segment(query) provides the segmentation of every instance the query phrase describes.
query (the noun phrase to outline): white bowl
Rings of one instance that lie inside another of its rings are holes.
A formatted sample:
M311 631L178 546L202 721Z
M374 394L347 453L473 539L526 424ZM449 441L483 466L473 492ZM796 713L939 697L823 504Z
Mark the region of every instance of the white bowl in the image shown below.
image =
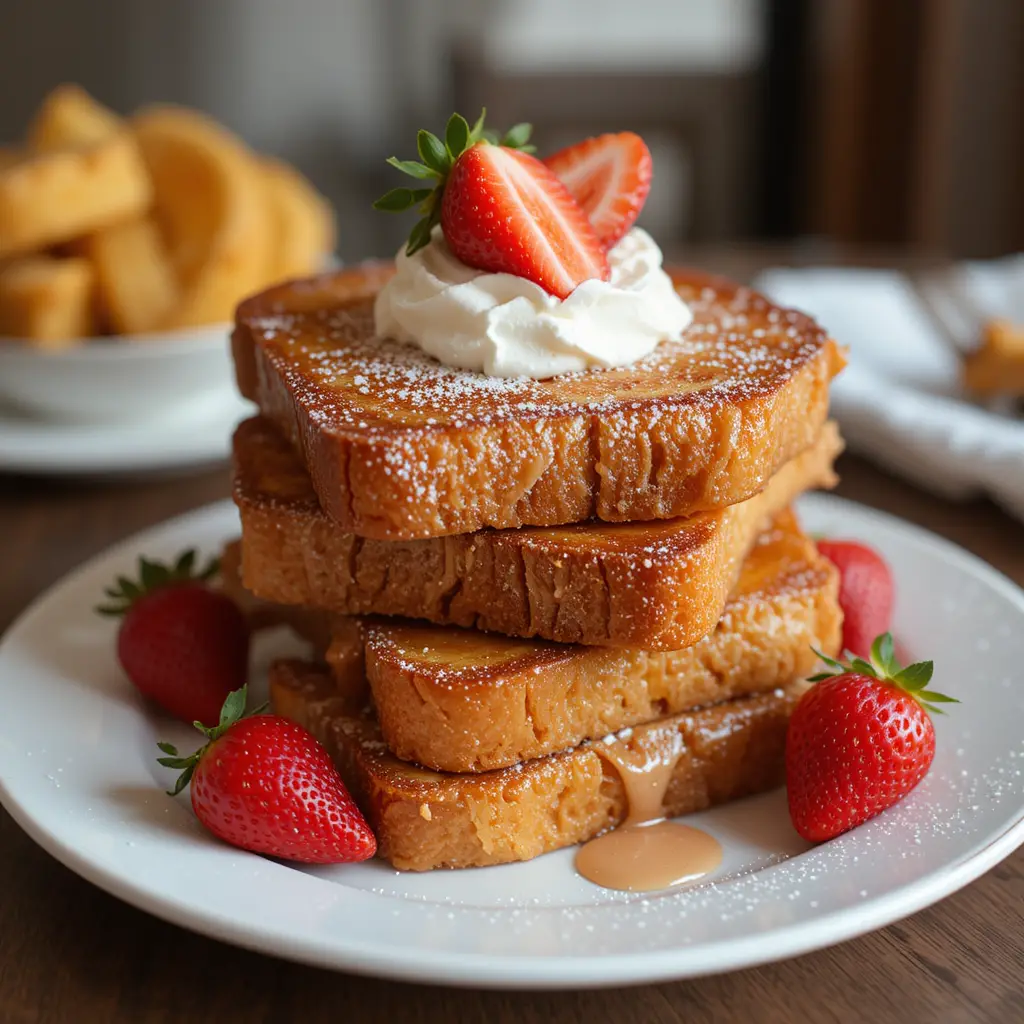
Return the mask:
M64 350L46 351L18 339L0 339L0 401L26 413L49 420L84 423L105 423L159 418L188 402L220 392L230 393L234 388L234 371L229 349L230 324L220 324L147 335L88 339Z

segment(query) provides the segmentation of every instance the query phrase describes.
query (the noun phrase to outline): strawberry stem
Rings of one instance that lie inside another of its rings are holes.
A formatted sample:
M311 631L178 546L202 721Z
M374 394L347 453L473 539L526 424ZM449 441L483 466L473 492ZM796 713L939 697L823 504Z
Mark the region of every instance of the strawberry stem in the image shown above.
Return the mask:
M933 675L934 665L932 661L921 661L903 668L896 659L894 642L891 633L883 633L872 643L869 661L845 652L847 663L831 658L814 648L814 652L829 670L809 677L808 681L815 683L830 678L852 672L870 677L895 686L911 695L930 713L943 714L943 710L935 705L942 703L960 703L957 699L926 688Z
M213 557L202 567L196 567L197 553L195 549L188 549L180 554L176 560L165 564L140 556L138 562L138 580L132 580L124 576L117 576L115 585L104 590L108 603L96 606L94 610L101 615L113 617L123 617L137 600L162 587L174 584L193 582L207 582L219 572L219 560Z
M434 179L436 184L428 188L394 188L373 203L374 210L399 214L415 207L421 216L407 238L406 255L412 255L430 242L432 230L440 221L441 201L448 176L455 163L466 150L480 143L495 144L533 154L536 148L528 143L533 127L527 123L517 124L502 136L484 128L486 109L471 127L461 114L453 113L447 123L443 141L436 135L422 128L417 134L417 149L420 161L402 160L394 156L387 158L387 163L403 173L420 180Z
M256 716L265 713L269 706L266 702L246 714L247 686L229 693L223 704L217 726L207 727L198 721L193 722L194 727L206 737L207 742L190 755L182 756L174 745L163 741L157 743L158 748L165 756L156 759L158 764L181 772L176 781L174 788L168 791L168 795L177 796L190 782L196 768L211 745L228 731L231 727L244 718Z

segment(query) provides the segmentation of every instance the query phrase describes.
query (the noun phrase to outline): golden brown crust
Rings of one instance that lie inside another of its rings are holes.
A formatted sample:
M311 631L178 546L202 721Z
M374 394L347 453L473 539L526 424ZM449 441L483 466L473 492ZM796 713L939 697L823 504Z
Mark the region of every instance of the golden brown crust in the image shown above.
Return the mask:
M844 362L834 342L807 316L772 305L763 295L691 270L672 272L679 291L694 309L695 322L680 341L663 343L655 353L631 367L560 376L546 381L504 380L447 369L414 348L373 339L372 295L388 272L376 265L270 289L239 306L233 342L240 386L301 452L323 509L344 528L362 536L398 540L534 525L558 525L596 518L615 522L671 518L726 506L756 494L776 470L814 442L827 416L829 382Z
M272 235L267 280L277 282L313 273L323 267L324 261L334 250L336 241L334 212L330 204L297 169L280 160L264 157L259 160L266 200L269 205Z
M806 489L834 483L831 465L841 446L834 424L827 424L813 446L779 470L761 493L742 503L686 519L633 524L590 523L558 528L529 528L399 542L362 539L343 530L321 510L312 483L291 448L264 419L243 422L235 436L235 500L242 514L244 583L255 595L278 603L324 607L341 613L397 615L521 636L538 636L561 642L673 651L690 645L714 628L741 561L765 521Z
M59 349L96 334L95 302L96 276L93 268L87 260L76 258L58 259L47 255L13 259L0 265L0 337L20 338L40 347Z
M124 128L123 121L112 111L97 102L77 84L66 83L57 86L45 97L28 129L27 138L30 148L38 153L74 147L88 146L103 141Z
M323 656L332 644L340 644L346 635L342 623L335 622L335 617L320 610L298 606L282 605L262 600L254 596L241 582L241 543L233 540L224 546L219 561L219 589L239 606L253 632L285 626L310 644L317 656ZM340 665L342 658L340 651L335 657Z
M137 334L156 330L167 318L179 297L179 287L155 221L149 217L140 217L120 222L81 240L79 247L95 268L100 305L111 328L118 333Z
M188 109L172 106L156 106L142 110L130 122L153 183L153 212L167 246L167 255L182 286L181 293L161 327L169 329L229 321L240 298L265 283L271 242L270 213L265 202L261 172L253 154L237 137L206 116Z
M379 854L403 871L484 866L525 860L584 841L623 821L627 811L626 790L615 768L600 753L601 741L512 767L476 775L438 774L401 762L388 753L371 718L353 714L336 694L327 671L304 663L282 662L271 668L271 699L275 712L301 723L324 743L375 831ZM668 747L684 749L675 766L663 805L668 816L682 815L778 786L783 780L785 735L798 687L696 710L636 729L616 740L652 756Z
M67 241L144 212L151 200L150 181L134 140L126 131L119 131L89 146L35 154L8 167L0 173L0 257Z
M254 402L258 400L259 385L257 361L257 345L250 321L254 318L290 314L306 313L311 314L347 299L353 301L374 295L395 271L391 262L368 262L351 271L333 272L285 282L242 302L236 312L236 325L231 338L232 351L237 383L240 393Z
M380 620L368 622L360 645L365 649L366 671L383 736L395 756L441 771L478 772L507 766L572 747L614 731L693 708L774 689L811 672L817 660L812 647L834 656L839 651L842 616L838 602L838 573L802 532L792 513L785 513L763 534L747 558L720 622L710 634L688 649L657 653L530 642L459 629ZM353 642L350 630L333 644L327 659L344 664Z

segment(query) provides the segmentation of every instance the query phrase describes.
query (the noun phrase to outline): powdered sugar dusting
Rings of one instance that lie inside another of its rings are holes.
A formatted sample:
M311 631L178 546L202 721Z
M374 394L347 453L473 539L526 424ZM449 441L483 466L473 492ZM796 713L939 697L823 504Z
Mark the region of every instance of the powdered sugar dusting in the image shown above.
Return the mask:
M712 941L708 928L729 938L741 933L756 937L767 928L816 918L881 897L918 881L932 862L931 850L972 834L980 820L1004 803L1018 799L1024 775L1024 742L994 760L985 775L957 779L953 770L931 773L912 796L871 823L815 849L802 842L789 827L782 790L684 819L688 823L711 831L728 843L744 835L744 827L762 840L761 848L748 850L711 881L659 894L621 893L580 884L572 875L572 851L562 851L530 863L472 872L480 886L460 875L459 897L449 885L422 885L430 879L390 871L384 864L364 875L361 887L380 896L420 905L428 916L457 911L516 931L520 937L552 928L555 914L563 929L576 933L583 922L592 921L596 932L586 951L594 955L620 950L627 937L633 951ZM702 925L692 936L678 924L690 918ZM934 802L950 805L950 814L935 815ZM563 879L559 886L541 882L554 873Z
M469 426L587 412L627 412L645 407L652 399L701 405L741 400L777 387L822 348L826 335L802 314L773 307L761 296L747 289L721 290L706 288L694 293L681 290L694 311L694 322L679 341L665 341L650 355L627 368L569 373L542 382L522 377L508 379L446 368L414 346L373 337L372 301L364 299L302 313L279 311L250 318L248 323L274 371L319 427L327 430L370 431L382 426Z

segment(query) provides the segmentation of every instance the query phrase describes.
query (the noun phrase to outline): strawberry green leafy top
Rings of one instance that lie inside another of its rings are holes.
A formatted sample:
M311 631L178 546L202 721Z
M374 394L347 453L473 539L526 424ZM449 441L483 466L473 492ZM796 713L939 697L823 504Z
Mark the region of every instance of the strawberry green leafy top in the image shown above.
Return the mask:
M257 716L266 713L270 704L265 703L246 714L247 694L247 685L229 693L223 704L218 725L209 728L199 721L193 723L194 727L206 737L207 743L190 755L180 755L178 749L172 744L162 741L156 744L165 756L156 759L160 765L181 771L174 787L167 795L176 796L189 784L201 759L211 744L222 737L231 727L244 718Z
M393 189L374 202L373 208L381 211L399 213L416 206L421 217L411 231L406 249L407 255L411 255L429 243L433 227L440 221L442 199L447 178L456 161L467 150L480 143L497 145L533 154L536 148L529 143L533 125L526 123L517 124L503 135L483 127L487 110L483 110L472 127L462 115L453 112L447 123L444 141L429 131L421 129L417 135L417 147L420 161L388 158L387 163L413 178L435 182L428 187L414 188L401 187Z
M122 617L137 600L161 587L176 584L209 582L219 571L219 561L213 557L204 565L197 565L197 552L192 548L182 553L175 562L165 563L139 558L138 580L133 580L124 576L118 576L115 585L104 590L108 602L95 608L98 614L111 617Z
M945 713L937 705L941 703L960 703L956 699L926 688L932 677L934 668L932 661L917 662L903 668L895 658L894 642L890 632L877 637L871 647L870 660L852 656L847 651L848 663L844 663L823 654L815 649L815 653L830 670L808 678L810 682L818 682L832 677L849 673L857 673L895 686L909 694L931 713L940 714Z

